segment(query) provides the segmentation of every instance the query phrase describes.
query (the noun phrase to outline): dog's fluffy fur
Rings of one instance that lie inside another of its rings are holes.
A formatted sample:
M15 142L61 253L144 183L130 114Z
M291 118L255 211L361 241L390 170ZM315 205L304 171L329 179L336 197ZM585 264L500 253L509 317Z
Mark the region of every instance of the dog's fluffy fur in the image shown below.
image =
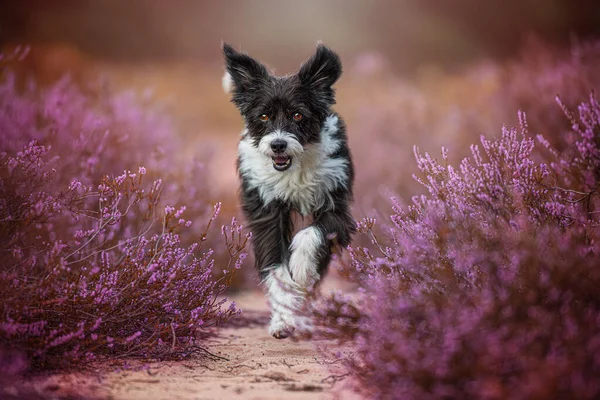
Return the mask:
M347 246L355 229L355 223L349 211L352 199L353 167L343 120L330 109L335 102L333 85L341 75L341 62L336 53L320 44L314 55L302 65L298 73L282 77L272 75L265 66L251 57L224 43L223 48L227 71L223 81L224 88L231 93L233 103L238 107L245 122L238 149L237 169L241 182L241 203L249 227L253 234L252 241L257 267L271 304L272 314L269 330L275 338L284 338L305 321L296 315L307 293L322 277L326 271L333 245ZM299 226L304 221L308 226Z

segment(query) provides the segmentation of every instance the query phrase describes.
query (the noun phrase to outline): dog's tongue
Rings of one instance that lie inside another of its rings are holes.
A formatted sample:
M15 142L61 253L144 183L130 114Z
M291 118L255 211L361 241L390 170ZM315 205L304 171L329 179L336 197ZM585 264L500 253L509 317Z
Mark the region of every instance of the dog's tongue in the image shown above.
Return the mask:
M275 157L274 161L278 164L285 164L287 162L288 158L286 157Z

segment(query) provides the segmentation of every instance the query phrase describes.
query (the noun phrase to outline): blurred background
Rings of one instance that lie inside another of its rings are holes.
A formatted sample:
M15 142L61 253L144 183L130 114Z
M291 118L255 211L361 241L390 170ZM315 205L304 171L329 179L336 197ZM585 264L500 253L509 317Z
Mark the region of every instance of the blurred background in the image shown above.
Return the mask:
M0 238L13 237L0 243L0 264L11 273L0 274L0 328L14 337L23 336L27 351L36 349L28 340L62 359L69 354L87 363L89 353L63 349L52 345L83 337L83 314L97 327L96 315L107 315L117 333L107 335L108 349L137 338L139 326L145 326L144 346L154 346L156 327L148 321L163 320L161 338L174 351L175 321L184 321L182 311L205 309L194 302L211 291L169 288L192 287L186 276L202 277L208 268L231 289L256 288L257 276L248 258L239 274L233 274L244 240L232 219L240 217L235 166L236 148L243 121L220 84L224 70L220 44L225 41L257 58L279 74L295 72L320 40L340 54L345 71L337 85L337 110L346 122L356 172L354 218L377 217L376 236L391 246L399 246L398 235L389 241L392 196L403 211L425 188L419 182L413 147L439 160L444 146L454 167L471 154L472 144L503 134L503 126L518 126L518 109L527 113L529 136L541 135L559 152L577 147L570 120L556 103L556 94L574 114L594 89L600 90L600 0L233 0L207 1L175 0L0 0L0 162L0 204ZM543 347L553 350L549 357L533 345L532 375L528 363L523 370L527 387L551 390L544 382L559 375L579 387L586 375L561 373L590 362L581 346L563 351L555 346L598 342L588 326L589 310L579 312L571 292L581 287L572 277L583 276L584 257L571 261L580 271L566 281L559 267L541 286L532 272L535 293L547 293L549 279L565 294L567 313L554 313L584 336L560 335L573 329L547 329L544 310L522 296L533 292L506 286L519 304L507 318L501 299L502 317L481 319L484 329L508 318L517 342L494 349L512 354L523 342L519 332L531 332L522 326L523 304L533 304L539 332L557 331ZM414 247L398 260L421 263L421 254L430 253L431 276L452 288L464 288L451 260L465 266L489 255L492 264L504 258L497 249L505 243L514 267L522 260L541 263L542 240L521 252L519 240L496 241L496 235L483 239L483 232L461 247L450 242L461 236L442 234L428 247L423 244L431 236L454 226L476 226L448 221L436 227L413 228L430 220L420 218L404 227L415 232ZM119 176L125 171L147 171L143 184L162 179L161 198L131 206L129 191L109 213L105 197L93 193L106 176ZM183 247L200 242L202 252L212 248L197 270L164 243L177 241ZM167 241L163 221L167 206L188 207ZM544 215L558 217L549 237L567 228L559 201L543 203ZM490 398L501 390L481 357L482 386ZM421 311L438 321L477 318L472 305L463 313L433 314ZM72 199L68 187L79 187L76 212L45 199ZM346 251L338 262L340 274L358 275ZM40 144L48 153L21 169L11 157L34 159ZM352 245L367 245L379 257L371 236L358 234ZM412 306L445 304L435 288L433 303L420 296ZM540 160L556 160L543 144L532 156ZM382 258L373 263L382 276L395 265ZM570 203L586 202L590 215L590 194L569 183L582 197ZM156 285L156 264L163 265L163 278L171 287ZM572 242L558 240L547 254L567 255L560 247ZM530 199L518 199L519 207L497 211L515 216ZM418 364L417 379L427 381L427 391L436 387ZM143 256L141 250L121 252L130 243L151 248ZM113 292L115 301L100 300L106 314L98 314L97 298L106 298ZM37 321L27 326L12 319L18 314ZM236 237L225 243L220 226L232 226L229 236ZM476 341L469 354L489 347L486 342ZM118 220L98 218L101 214L124 213ZM585 228L585 254L594 241ZM464 376L461 363L447 376ZM213 219L214 204L221 201L221 214ZM121 329L120 321L130 321L131 331ZM173 279L175 268L190 274ZM92 307L80 313L79 300ZM155 257L164 248L166 263ZM378 320L395 320L392 311ZM420 266L414 276L430 274ZM101 342L90 336L92 350ZM395 361L386 347L384 359ZM513 362L496 364L518 369ZM22 58L19 46L30 48ZM504 336L489 335L498 342ZM398 371L397 363L386 371Z
M522 45L525 37L534 34L557 43L568 43L574 36L585 37L600 32L600 3L593 0L492 0L483 2L475 0L382 0L373 2L360 0L256 1L230 0L216 2L183 0L168 1L154 0L103 1L85 0L24 1L3 1L0 30L3 40L68 46L93 58L107 61L138 64L187 61L209 65L220 62L219 45L223 39L268 62L280 72L286 72L297 67L311 50L317 40L322 40L349 59L368 50L383 53L395 72L412 75L425 66L455 68L483 57L501 58L514 55Z
M183 139L182 156L193 157L210 149L213 155L209 167L216 199L225 199L226 209L235 210L235 147L243 121L221 88L222 65L221 42L226 41L263 61L278 74L293 72L310 55L319 39L342 55L345 73L338 84L338 110L347 121L357 167L357 214L368 213L376 199L393 192L408 198L417 190L410 173L416 170L412 154L413 144L437 154L441 145L449 147L452 160L462 157L480 134L497 134L503 123L515 123L517 108L531 109L532 126L541 131L556 92L574 103L596 84L597 51L586 45L600 34L600 2L591 0L454 0L450 1L418 0L243 1L77 0L3 1L0 7L0 45L7 50L19 44L31 45L31 52L17 69L43 85L49 84L67 74L82 86L100 78L112 90L151 94L156 101L165 104L176 127L173 133ZM585 65L569 73L562 64L576 61Z

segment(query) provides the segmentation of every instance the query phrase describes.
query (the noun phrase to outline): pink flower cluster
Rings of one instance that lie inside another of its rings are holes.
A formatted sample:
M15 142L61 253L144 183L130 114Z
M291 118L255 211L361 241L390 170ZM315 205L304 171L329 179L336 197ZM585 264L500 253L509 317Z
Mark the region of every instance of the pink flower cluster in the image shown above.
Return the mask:
M573 113L558 99L571 126L531 136L525 113L519 113L519 128L503 128L499 137L481 140L455 168L449 161L445 148L438 159L415 148L415 156L420 174L413 176L428 192L413 198L409 206L394 198L390 218L364 218L357 228L371 244L350 248L351 262L345 269L361 286L361 295L354 299L338 293L314 303L311 313L315 316L316 336L350 340L357 351L345 360L358 390L370 398L435 399L540 399L563 398L594 399L600 396L600 249L600 105L593 94ZM546 136L572 137L569 145L557 151Z
M241 311L221 297L246 256L244 251L248 237L236 221L224 225L220 236L210 228L217 223L221 203L212 204L210 186L200 163L182 161L168 120L158 111L129 94L111 95L102 90L81 89L65 80L45 89L37 88L30 82L20 82L6 70L0 71L0 172L0 359L14 359L3 354L21 354L27 357L31 366L41 368L67 365L74 362L108 356L162 357L187 354L200 337L201 330L223 322ZM223 254L229 262L219 266L217 276L213 274L216 253Z

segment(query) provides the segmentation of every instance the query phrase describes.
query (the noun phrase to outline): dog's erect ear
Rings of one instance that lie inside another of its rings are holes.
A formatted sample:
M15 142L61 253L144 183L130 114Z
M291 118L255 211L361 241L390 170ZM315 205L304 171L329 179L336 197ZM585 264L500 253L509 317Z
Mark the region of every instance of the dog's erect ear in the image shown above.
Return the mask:
M335 52L320 43L314 55L302 65L298 74L301 82L315 90L322 90L329 91L331 87L339 78L342 72L342 65L339 57Z
M268 78L269 74L265 66L246 54L239 52L225 42L222 47L226 63L226 69L230 76L234 87L236 90L243 91L247 90L248 88L264 79Z

